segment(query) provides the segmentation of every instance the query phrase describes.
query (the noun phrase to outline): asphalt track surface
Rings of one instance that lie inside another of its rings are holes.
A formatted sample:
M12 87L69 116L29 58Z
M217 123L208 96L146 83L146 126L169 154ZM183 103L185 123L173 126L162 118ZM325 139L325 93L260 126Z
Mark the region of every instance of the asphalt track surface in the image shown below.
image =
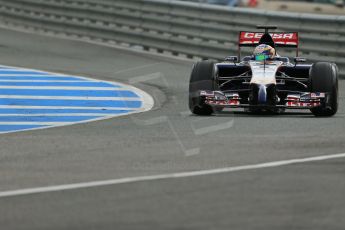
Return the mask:
M227 112L220 115L204 118L189 115L187 107L187 90L191 63L79 42L10 31L0 29L0 64L18 66L74 75L80 75L108 81L131 83L152 95L156 103L153 110L145 113L84 124L0 135L0 191L4 191L112 179L238 166L340 153L345 153L344 91L345 81L340 81L340 109L337 115L331 118L315 118L311 114L300 112L277 116ZM45 193L0 198L0 229L129 229L199 229L287 229L336 229L343 230L345 225L345 158L220 174L174 179L166 179Z

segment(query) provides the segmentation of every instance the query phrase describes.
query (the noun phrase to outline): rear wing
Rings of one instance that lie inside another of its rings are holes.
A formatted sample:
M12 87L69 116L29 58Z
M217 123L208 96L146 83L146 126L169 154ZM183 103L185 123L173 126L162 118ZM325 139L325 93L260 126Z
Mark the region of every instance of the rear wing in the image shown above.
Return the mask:
M300 56L299 55L299 37L298 32L268 32L268 29L273 29L271 28L266 26L262 27L263 26L258 26L258 28L263 28L265 29L265 33L261 32L255 32L241 31L239 35L238 56L239 61L241 57L241 47L255 47L260 44L268 44L272 46L273 47L277 47L296 48L296 57Z
M268 34L270 34L276 47L285 47L298 48L299 40L298 32L271 32ZM260 40L265 33L261 32L253 32L241 31L239 35L239 46L242 47L254 47L258 45L260 41Z

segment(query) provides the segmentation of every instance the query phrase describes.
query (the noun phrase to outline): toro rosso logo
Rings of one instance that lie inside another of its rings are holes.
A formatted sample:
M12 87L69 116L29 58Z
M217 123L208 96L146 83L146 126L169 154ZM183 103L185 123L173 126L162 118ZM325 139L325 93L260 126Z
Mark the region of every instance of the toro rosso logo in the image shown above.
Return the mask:
M294 39L294 33L272 33L270 34L273 39ZM243 37L247 39L260 39L263 35L263 33L258 33L246 32Z

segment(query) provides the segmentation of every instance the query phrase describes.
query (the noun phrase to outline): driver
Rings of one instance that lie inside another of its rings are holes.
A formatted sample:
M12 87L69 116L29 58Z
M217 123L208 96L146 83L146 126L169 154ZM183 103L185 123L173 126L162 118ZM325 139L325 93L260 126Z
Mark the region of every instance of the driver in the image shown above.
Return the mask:
M263 44L259 44L255 49L253 53L253 55L256 61L260 61L271 60L275 58L276 52L274 48L269 45Z

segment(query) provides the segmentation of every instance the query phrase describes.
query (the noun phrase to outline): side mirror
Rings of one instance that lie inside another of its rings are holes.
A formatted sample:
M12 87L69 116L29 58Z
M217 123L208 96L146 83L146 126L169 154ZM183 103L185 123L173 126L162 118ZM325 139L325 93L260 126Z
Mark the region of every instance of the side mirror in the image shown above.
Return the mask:
M295 56L294 61L296 64L299 63L303 63L307 61L307 59L302 57L296 57Z
M236 56L229 56L225 58L225 61L230 62L234 62L234 63L238 62L238 57Z

